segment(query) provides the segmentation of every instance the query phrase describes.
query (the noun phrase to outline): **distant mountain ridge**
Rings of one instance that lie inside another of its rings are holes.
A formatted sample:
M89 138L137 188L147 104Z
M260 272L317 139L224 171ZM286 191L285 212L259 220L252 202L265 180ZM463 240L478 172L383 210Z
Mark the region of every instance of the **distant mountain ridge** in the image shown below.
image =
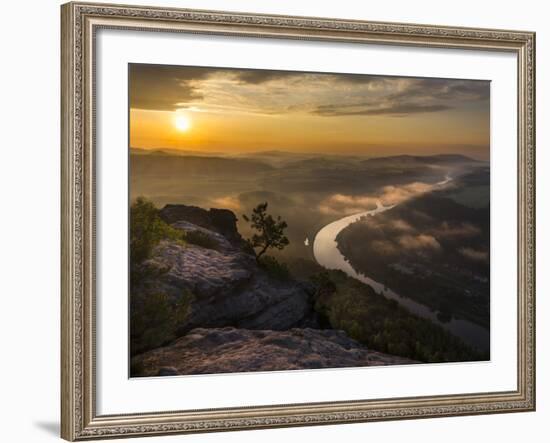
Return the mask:
M365 166L370 167L379 167L444 165L454 166L464 164L481 164L485 162L459 154L443 154L423 156L415 155L401 155L360 159L356 156L334 156L318 154L309 156L304 154L290 153L279 151L265 151L247 154L228 155L190 151L175 152L171 150L155 150L149 151L142 149L130 148L131 165L134 169L133 174L156 174L160 171L166 174L170 173L205 174L217 173L224 174L246 174L261 173L280 168L334 169Z
M275 150L271 150L235 153L231 153L191 150L184 150L169 148L156 148L152 149L138 148L130 147L130 155L144 155L151 156L156 155L186 157L211 158L234 159L269 159L284 158L293 159L301 162L308 161L320 161L327 162L348 159L359 159L363 157L362 162L387 162L392 161L396 162L411 163L417 162L426 163L451 163L455 162L482 163L484 160L478 160L465 155L452 153L446 154L415 155L403 154L388 156L373 157L363 156L359 154L335 154L300 152L295 152Z
M361 161L364 163L376 164L389 163L403 163L407 164L416 163L420 163L424 164L429 163L435 164L448 163L479 163L483 162L461 154L442 154L422 156L416 155L403 155L380 157L375 157Z
M158 155L181 156L199 156L204 157L219 156L223 158L224 154L220 152L214 152L194 150L167 148L141 148L129 147L130 155Z
M130 161L133 175L141 178L146 175L162 173L166 175L175 174L245 174L263 172L273 169L269 164L253 159L224 157L189 155L174 155L159 153L152 153L145 155L130 155Z

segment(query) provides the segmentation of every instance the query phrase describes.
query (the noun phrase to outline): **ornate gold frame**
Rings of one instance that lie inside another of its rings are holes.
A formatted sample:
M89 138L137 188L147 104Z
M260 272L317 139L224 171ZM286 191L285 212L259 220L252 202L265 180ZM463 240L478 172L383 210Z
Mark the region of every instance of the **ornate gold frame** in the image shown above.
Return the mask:
M112 437L135 436L343 423L535 410L535 34L531 32L464 28L295 17L99 4L69 3L62 6L62 131L62 286L61 435L70 441ZM198 33L245 36L453 48L466 48L516 53L518 61L518 382L516 391L472 394L306 404L100 416L95 411L94 323L95 267L94 182L94 34L98 28Z

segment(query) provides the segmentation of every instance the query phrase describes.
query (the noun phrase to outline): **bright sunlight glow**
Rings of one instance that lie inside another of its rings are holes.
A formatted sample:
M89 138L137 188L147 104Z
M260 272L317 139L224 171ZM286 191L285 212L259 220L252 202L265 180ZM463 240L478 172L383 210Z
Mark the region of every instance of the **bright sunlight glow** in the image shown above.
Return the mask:
M177 115L174 120L175 127L180 131L185 132L189 130L191 126L191 123L190 118L184 115Z

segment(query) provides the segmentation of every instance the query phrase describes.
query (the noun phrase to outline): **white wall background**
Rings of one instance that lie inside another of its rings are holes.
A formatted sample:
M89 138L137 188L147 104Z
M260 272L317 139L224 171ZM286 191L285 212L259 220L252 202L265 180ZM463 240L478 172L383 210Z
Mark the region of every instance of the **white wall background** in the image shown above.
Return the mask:
M6 442L39 442L56 441L59 429L59 0L28 0L3 4L0 49L0 350L0 393L1 441ZM550 323L543 320L550 311L550 278L544 267L550 262L550 235L545 228L550 222L550 207L545 190L550 188L550 176L545 170L550 164L550 129L544 123L550 120L550 51L550 32L545 2L530 0L520 2L463 0L458 2L392 0L384 2L281 0L248 1L244 0L126 0L131 3L209 9L390 21L531 30L537 32L537 101L538 227L538 322L537 333L538 411L534 413L376 423L154 438L140 441L232 442L329 441L362 442L366 440L377 441L447 442L514 441L546 442L550 408L549 355Z

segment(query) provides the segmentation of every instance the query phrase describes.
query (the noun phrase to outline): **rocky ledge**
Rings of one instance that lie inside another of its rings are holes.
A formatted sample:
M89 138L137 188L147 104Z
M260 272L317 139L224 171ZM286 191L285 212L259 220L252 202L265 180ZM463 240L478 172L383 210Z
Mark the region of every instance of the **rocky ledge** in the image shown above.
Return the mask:
M391 365L418 363L408 359L371 351L339 330L292 329L285 331L250 330L228 327L213 329L196 328L167 346L153 350L132 358L132 376L158 376L268 371Z

